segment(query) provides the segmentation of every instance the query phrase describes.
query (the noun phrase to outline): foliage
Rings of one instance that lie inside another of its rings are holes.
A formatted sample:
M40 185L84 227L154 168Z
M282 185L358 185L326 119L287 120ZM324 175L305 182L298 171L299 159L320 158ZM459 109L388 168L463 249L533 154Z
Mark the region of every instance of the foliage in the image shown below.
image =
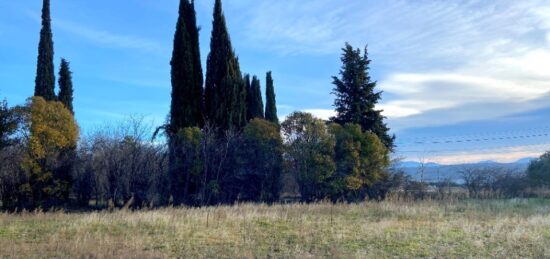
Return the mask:
M167 151L165 147L150 142L151 127L143 123L143 119L134 117L127 120L113 128L109 127L99 130L82 140L78 153L79 158L76 166L74 190L80 204L86 206L93 200L98 205L109 203L113 206L119 206L128 205L132 207L139 207L152 205L156 206L167 204L168 188L166 173L168 166Z
M68 198L71 187L71 176L63 173L59 171L61 155L64 150L74 150L78 141L79 131L78 127L70 111L66 109L62 103L53 101L49 102L41 97L33 97L28 106L29 112L25 123L28 130L29 130L28 153L22 165L27 173L28 182L20 187L20 190L28 196L29 207L41 206L46 207Z
M185 128L180 131L177 136L177 143L172 148L180 149L172 153L181 154L175 158L177 167L177 168L170 167L170 182L172 190L173 203L177 205L186 204L197 204L197 195L201 187L201 181L204 168L202 157L203 157L203 146L204 134L200 128L194 127L192 128Z
M59 73L59 81L58 81L60 89L58 96L58 101L62 103L72 114L74 114L73 103L73 92L72 73L70 69L70 65L68 61L64 59L61 60L61 65Z
M42 28L40 34L40 39L38 51L37 65L37 69L35 83L35 89L34 96L40 96L49 101L55 100L56 98L54 90L55 88L55 76L53 60L54 58L54 51L51 26L50 7L50 0L43 0L42 19Z
M249 86L247 81L247 121L257 118L264 119L264 109L260 83L259 79L255 76L253 76L252 81ZM245 80L249 80L249 75L245 76Z
M181 129L188 127L199 127L203 125L203 74L201 64L199 42L199 30L196 23L196 15L194 5L194 1L184 0L180 0L179 14L174 37L172 57L171 62L171 72L172 94L170 113L170 130L174 135Z
M25 178L20 166L23 163L22 158L24 153L24 149L22 145L21 131L24 112L22 107L16 107L12 108L8 107L7 101L3 100L0 104L0 202L5 209L14 209L21 199L21 194L19 191L19 187Z
M240 129L246 125L246 87L242 77L238 60L233 49L226 25L225 17L222 10L221 0L216 0L214 9L212 34L210 46L210 51L207 61L207 68L205 88L205 105L207 118L212 125L222 131L233 129Z
M239 196L238 200L243 201L274 202L278 200L281 187L282 159L283 147L278 125L272 123L261 119L255 118L244 128L241 146L238 151L238 155L240 164L236 176L239 188Z
M279 124L279 120L277 115L276 98L273 82L272 73L271 71L266 73L266 100L265 115L265 119L272 122L276 124Z
M335 150L335 155L336 171L332 178L333 199L344 199L350 201L355 201L364 199L368 188L386 179L387 175L387 168L389 164L389 158L387 150L384 145L375 134L368 132L362 132L360 125L348 124L341 126L337 124L331 124L329 127L330 131L335 137L336 141Z
M389 136L389 129L384 122L385 117L381 114L382 110L376 110L375 107L381 98L381 92L375 92L376 82L371 80L369 72L369 66L371 62L368 58L368 53L366 47L363 54L360 49L355 49L350 45L346 43L341 60L343 64L340 73L340 78L333 76L333 83L335 87L333 92L336 96L335 104L337 115L330 120L342 125L349 123L361 125L363 131L369 131L375 133L389 150L393 150L395 136Z
M6 100L0 101L0 153L4 149L16 143L16 140L12 138L18 127L18 118L14 109L8 107L8 104Z
M299 186L303 201L310 202L326 198L330 190L328 181L333 175L336 166L334 162L335 142L333 135L329 134L328 130L324 121L320 119L314 118L310 113L296 112L289 115L286 120L282 123L283 138L286 146L286 158L290 172L295 176Z
M550 152L547 152L537 159L531 162L527 171L528 177L535 185L550 185Z

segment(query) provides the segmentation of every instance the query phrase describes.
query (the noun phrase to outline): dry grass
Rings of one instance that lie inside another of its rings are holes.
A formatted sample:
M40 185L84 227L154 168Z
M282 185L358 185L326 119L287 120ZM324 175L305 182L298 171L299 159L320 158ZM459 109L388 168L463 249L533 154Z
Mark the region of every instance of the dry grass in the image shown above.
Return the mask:
M0 214L0 257L15 258L73 257L96 258L166 258L225 257L230 258L279 257L334 257L338 258L421 257L519 257L550 258L550 200L494 200L490 201L474 201L444 202L428 201L412 203L396 202L370 203L351 205L316 204L312 205L283 205L269 206L248 204L235 206L198 209L171 208L152 211L129 212L125 211L78 214L52 213Z

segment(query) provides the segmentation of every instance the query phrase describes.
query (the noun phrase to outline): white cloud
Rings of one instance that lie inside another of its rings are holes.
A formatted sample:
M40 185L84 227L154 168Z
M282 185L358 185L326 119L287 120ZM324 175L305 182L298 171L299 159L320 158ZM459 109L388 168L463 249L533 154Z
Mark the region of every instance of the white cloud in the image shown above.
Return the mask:
M260 1L245 0L238 2L250 8L243 14L250 21L245 25L248 41L283 55L293 54L310 55L338 54L344 42L348 41L357 46L368 43L373 69L377 74L380 88L391 95L380 106L393 121L410 116L417 116L433 110L458 109L473 103L515 103L516 110L508 110L495 104L493 111L470 112L469 118L465 116L460 120L472 120L489 118L542 107L527 103L550 91L550 44L550 2L541 0L525 1L486 1L478 0L454 2L444 1L414 1L392 0L386 1L362 0L351 0L342 5L336 5L331 0L270 0ZM437 123L455 123L461 121L443 113L439 117L430 119ZM401 123L400 127L418 126Z
M521 146L504 148L497 150L491 150L467 152L459 152L451 154L424 154L417 157L409 157L414 161L418 161L422 159L428 160L424 162L431 162L450 165L455 164L461 164L474 163L491 160L490 161L505 163L512 163L524 158L531 158L538 157L550 149L550 144L540 144L542 145Z

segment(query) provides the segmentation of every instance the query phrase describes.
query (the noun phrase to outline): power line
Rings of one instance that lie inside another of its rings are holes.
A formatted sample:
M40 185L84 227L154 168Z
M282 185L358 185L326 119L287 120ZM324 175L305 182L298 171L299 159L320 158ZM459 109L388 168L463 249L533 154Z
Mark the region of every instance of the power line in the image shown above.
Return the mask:
M532 134L510 135L502 135L504 134L490 136L470 138L463 138L453 139L449 138L443 139L438 139L434 138L431 140L397 143L396 145L399 146L424 145L454 144L459 144L477 142L484 142L506 140L514 140L525 139L546 137L550 137L550 130L546 131Z
M502 151L498 152L494 150L510 148L525 147L547 147L546 149L550 148L550 141L547 142L534 144L527 144L509 145L492 147L484 148L465 148L447 149L417 150L400 150L398 149L396 153L435 153L454 152L465 151L463 152L470 151L476 151L484 153L484 151L491 151L491 153L500 153L511 152L509 151Z
M475 133L458 135L440 136L435 136L418 137L406 139L404 142L408 142L425 141L436 139L453 139L476 138L484 136L505 135L509 135L513 134L515 135L519 134L523 135L523 132L529 132L533 131L537 132L538 131L547 132L550 130L550 126L543 126L545 127L527 128L520 129L501 131L488 131ZM398 143L401 142L402 139L398 139Z

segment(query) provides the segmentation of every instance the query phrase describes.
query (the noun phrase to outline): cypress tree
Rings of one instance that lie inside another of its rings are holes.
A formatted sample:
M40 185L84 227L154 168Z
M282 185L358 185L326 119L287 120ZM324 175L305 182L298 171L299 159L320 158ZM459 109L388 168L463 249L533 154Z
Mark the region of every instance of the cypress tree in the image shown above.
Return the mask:
M251 121L252 119L259 118L264 119L263 101L262 99L260 82L256 76L253 76L252 81L250 81L250 76L245 74L245 78L247 93L247 121Z
M168 129L169 137L170 190L175 204L179 205L187 201L190 192L191 172L185 166L185 162L189 157L189 153L185 152L185 135L180 134L185 128L199 127L203 126L203 75L200 57L199 38L199 31L196 21L196 14L194 6L194 1L184 0L180 0L179 11L179 15L176 26L176 31L174 37L172 58L170 63L171 65L171 82L172 86L170 116L170 124Z
M253 111L252 115L253 115L252 119L257 118L265 119L264 112L263 100L262 98L260 80L255 76L253 76L251 88L252 94L253 104L252 109Z
M213 26L210 47L210 51L207 61L207 68L205 90L205 108L208 121L221 130L234 129L234 128L241 129L246 123L246 86L241 73L238 60L235 55L227 29L225 18L222 9L221 0L216 0L214 9L213 20Z
M363 131L370 131L377 135L384 145L391 151L393 151L395 136L389 136L389 129L384 121L385 117L381 114L382 110L376 110L375 107L381 98L382 92L375 92L376 82L371 80L369 73L369 66L371 62L368 58L368 52L366 47L362 56L360 49L354 49L350 44L346 43L341 60L343 64L340 73L341 78L333 76L333 83L335 86L333 92L336 96L335 104L337 115L330 120L339 124L344 125L348 123L360 124Z
M37 70L35 82L35 90L34 95L43 97L46 101L51 101L56 99L55 92L54 93L55 85L54 65L53 62L54 56L53 37L51 28L50 5L50 0L43 0L42 17L42 28L40 34L37 63Z
M179 8L179 17L177 22L174 40L174 45L171 62L171 72L172 94L170 117L170 130L174 133L185 127L203 126L203 76L200 57L199 38L198 28L196 22L196 13L194 7L194 1L185 0L181 0Z
M59 79L58 81L60 89L58 96L58 101L64 104L64 105L74 116L73 103L73 92L72 73L70 70L69 62L62 58L59 74Z
M266 100L265 115L265 119L274 123L279 124L279 120L277 114L276 102L276 98L274 88L272 75L271 71L267 73L266 78Z
M246 108L246 114L247 112L246 120L249 121L253 119L254 118L253 113L253 108L252 110L253 102L253 92L250 75L246 73L243 79L245 83L246 93L247 91L246 100L247 103Z

